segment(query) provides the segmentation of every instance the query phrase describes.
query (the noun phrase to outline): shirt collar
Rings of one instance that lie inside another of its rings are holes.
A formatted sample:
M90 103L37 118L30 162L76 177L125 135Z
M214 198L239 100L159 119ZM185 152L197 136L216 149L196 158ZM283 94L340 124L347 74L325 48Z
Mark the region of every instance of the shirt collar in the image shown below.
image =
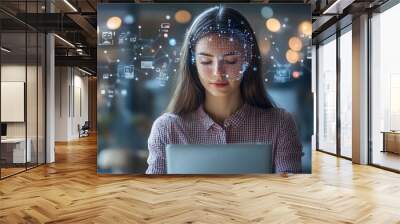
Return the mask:
M224 127L235 126L233 127L238 127L245 119L248 114L249 108L250 106L247 104L243 104L241 108L240 108L233 114L224 121ZM219 126L204 110L204 108L202 104L197 110L198 117L200 118L200 122L202 122L208 131L214 124Z

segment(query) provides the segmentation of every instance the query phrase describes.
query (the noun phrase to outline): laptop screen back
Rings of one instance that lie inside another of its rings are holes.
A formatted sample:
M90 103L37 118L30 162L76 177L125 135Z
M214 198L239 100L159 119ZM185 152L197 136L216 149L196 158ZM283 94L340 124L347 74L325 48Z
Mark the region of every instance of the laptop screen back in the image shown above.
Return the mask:
M239 174L262 173L272 173L272 147L268 144L219 144L205 145L199 144L177 145L171 144L166 146L167 172L169 174Z

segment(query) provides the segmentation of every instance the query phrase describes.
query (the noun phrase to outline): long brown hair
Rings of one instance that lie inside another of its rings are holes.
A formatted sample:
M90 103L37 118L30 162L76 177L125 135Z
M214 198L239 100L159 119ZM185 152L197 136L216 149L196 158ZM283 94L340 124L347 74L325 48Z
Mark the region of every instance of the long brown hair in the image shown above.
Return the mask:
M226 8L222 6L216 6L205 11L196 18L186 33L180 55L181 59L179 67L179 72L176 89L166 111L180 115L185 115L194 111L205 101L205 90L200 81L195 63L193 63L194 57L193 43L195 43L207 34L201 31L209 27L216 27L220 28L229 24L229 29L233 27L243 33L249 33L251 41L253 45L251 52L252 56L249 65L251 66L244 72L240 87L241 95L243 102L256 107L267 109L273 107L272 103L268 98L263 84L261 72L261 60L259 48L253 31L247 20L237 11L231 8Z

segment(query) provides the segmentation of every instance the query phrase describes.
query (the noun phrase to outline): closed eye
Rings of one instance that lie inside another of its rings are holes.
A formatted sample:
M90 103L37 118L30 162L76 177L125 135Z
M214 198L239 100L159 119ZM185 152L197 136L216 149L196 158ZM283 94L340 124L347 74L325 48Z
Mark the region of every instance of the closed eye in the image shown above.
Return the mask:
M228 64L236 64L237 62L237 60L225 60L225 63Z
M212 61L200 61L200 64L204 65L208 65L212 63Z

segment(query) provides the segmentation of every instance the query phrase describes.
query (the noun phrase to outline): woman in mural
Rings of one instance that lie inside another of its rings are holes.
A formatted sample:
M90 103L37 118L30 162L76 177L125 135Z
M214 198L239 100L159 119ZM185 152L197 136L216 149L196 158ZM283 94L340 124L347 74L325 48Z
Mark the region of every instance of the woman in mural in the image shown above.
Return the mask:
M273 160L275 172L284 172L297 173L301 172L301 162L302 148L295 123L291 115L282 109L275 108L268 98L264 87L261 72L261 58L255 35L247 20L238 12L234 9L218 6L206 10L196 18L187 32L183 44L181 52L181 61L177 86L166 112L154 122L148 141L149 156L147 174L166 174L166 156L165 149L167 144L219 144L242 143L264 143L271 144L273 148Z

